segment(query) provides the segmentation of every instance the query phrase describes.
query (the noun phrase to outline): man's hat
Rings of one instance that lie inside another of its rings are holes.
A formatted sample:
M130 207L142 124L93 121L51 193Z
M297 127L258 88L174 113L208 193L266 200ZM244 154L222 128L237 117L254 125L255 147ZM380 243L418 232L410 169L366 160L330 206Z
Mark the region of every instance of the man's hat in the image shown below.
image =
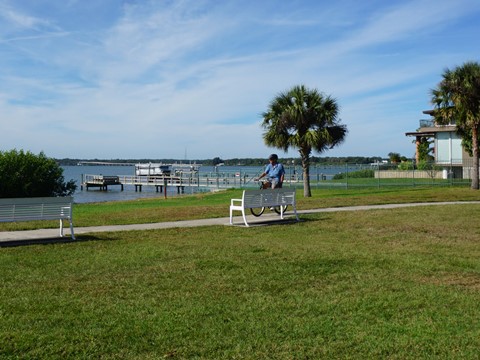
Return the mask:
M269 156L269 160L278 160L278 158L277 154L272 154Z

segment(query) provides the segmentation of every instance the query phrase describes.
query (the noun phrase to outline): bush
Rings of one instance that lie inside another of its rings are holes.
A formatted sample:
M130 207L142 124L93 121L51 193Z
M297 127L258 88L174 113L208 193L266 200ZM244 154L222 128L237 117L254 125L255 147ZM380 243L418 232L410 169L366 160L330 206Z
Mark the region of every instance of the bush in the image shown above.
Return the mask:
M348 177L349 178L374 178L374 170L370 169L362 169L364 170L359 170L351 172L345 173L339 173L335 175L334 175L333 179L336 180L344 179Z
M423 170L428 171L432 170L435 171L439 171L442 169L434 163L430 161L429 161L422 160L418 162L417 167L418 170Z
M63 170L54 159L47 158L42 151L38 156L30 152L13 150L5 152L0 152L0 198L32 197L61 196L65 196L73 194L77 187L74 180L64 182Z
M414 168L413 162L411 161L403 161L398 165L398 169L401 170L413 170Z

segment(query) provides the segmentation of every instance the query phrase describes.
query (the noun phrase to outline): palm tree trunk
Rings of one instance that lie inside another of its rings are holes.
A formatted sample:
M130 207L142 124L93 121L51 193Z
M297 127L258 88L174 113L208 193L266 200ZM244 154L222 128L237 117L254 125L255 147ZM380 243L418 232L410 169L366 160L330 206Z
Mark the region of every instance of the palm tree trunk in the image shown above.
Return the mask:
M306 153L302 151L300 151L302 164L303 173L304 193L304 197L311 197L310 180L310 171L309 173L310 167L310 160L309 153Z
M479 190L479 170L480 172L479 163L478 138L478 126L473 126L472 129L472 137L473 159L473 171L471 187L472 189Z

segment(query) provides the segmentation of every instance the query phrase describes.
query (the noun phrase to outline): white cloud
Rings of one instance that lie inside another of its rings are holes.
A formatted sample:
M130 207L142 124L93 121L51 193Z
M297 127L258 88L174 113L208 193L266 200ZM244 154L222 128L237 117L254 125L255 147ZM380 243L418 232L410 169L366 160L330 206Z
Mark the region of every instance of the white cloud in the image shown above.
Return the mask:
M23 148L36 151L43 150L50 156L93 158L173 157L182 158L187 147L189 156L196 158L262 156L272 151L263 144L260 114L276 94L299 82L336 96L341 108L341 117L350 130L346 143L324 155L384 155L391 151L408 154L413 148L403 132L415 130L422 112L428 105L428 90L434 86L443 68L463 59L469 60L477 55L471 45L479 30L477 22L468 21L473 14L478 14L480 5L473 1L412 1L380 2L374 7L364 3L343 1L335 4L300 2L296 6L267 1L238 7L235 2L186 1L170 2L149 2L123 6L122 16L100 23L91 31L85 18L83 27L69 28L53 13L48 16L14 8L0 6L4 19L8 18L10 26L3 24L10 39L24 39L0 49L0 111L3 118L16 125L2 132L2 149ZM459 37L440 46L428 42L446 35ZM83 2L74 2L69 5L77 8L86 6ZM63 23L62 29L51 25ZM106 2L110 7L118 2Z

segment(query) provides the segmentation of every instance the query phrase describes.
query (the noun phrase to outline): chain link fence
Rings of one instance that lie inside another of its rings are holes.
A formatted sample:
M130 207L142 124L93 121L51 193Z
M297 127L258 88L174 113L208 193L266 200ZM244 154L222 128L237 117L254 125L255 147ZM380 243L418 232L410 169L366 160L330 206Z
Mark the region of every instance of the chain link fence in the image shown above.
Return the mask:
M457 163L442 164L434 163L424 163L417 165L410 161L397 164L387 163L325 165L315 164L310 167L310 183L312 188L337 188L360 187L431 186L470 186L473 169L473 160ZM211 171L201 171L194 176L201 178L202 182L204 177L211 188L251 188L258 187L258 183L254 179L260 175L264 167L240 167L233 169L222 167L216 168ZM303 187L303 171L301 166L297 164L284 164L286 172L284 186Z
M473 160L466 161L462 164L453 164L423 163L417 166L412 162L405 162L397 164L386 163L364 164L348 164L337 166L315 166L310 169L310 182L312 187L329 187L336 188L341 187L345 188L352 187L377 187L400 186L470 186L473 172ZM303 180L300 175L300 179L292 179L296 181Z

